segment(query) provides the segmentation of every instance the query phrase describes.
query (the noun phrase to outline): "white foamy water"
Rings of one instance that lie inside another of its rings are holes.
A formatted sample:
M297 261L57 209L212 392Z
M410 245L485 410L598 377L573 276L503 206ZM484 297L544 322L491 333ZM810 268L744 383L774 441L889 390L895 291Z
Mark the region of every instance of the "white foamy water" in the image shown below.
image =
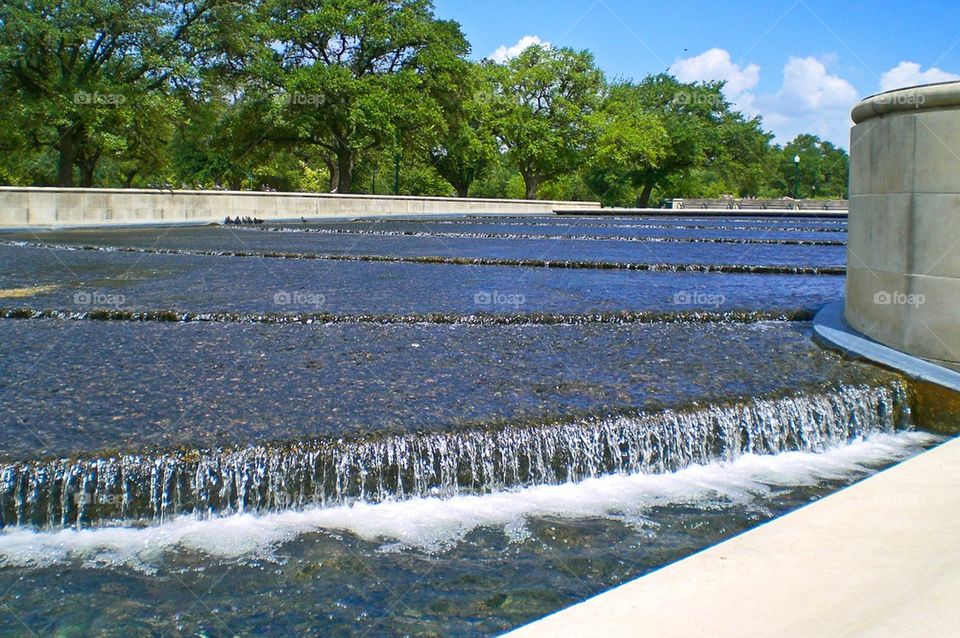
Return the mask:
M44 532L12 527L0 532L0 565L29 567L76 561L89 565L112 566L124 565L149 571L161 562L165 553L180 551L197 552L216 558L268 557L275 547L302 534L323 530L351 533L365 540L383 543L385 547L408 547L434 552L452 546L478 527L500 528L512 538L523 538L527 519L545 516L568 518L604 517L636 522L651 507L677 504L716 507L723 504L760 502L778 487L813 485L825 480L851 478L865 474L871 466L908 457L939 438L919 431L877 434L820 453L786 452L775 455L747 454L732 462L695 465L672 473L612 475L572 483L532 487L483 495L415 499L271 513L262 515L244 514L201 520L186 516L158 525L140 528L110 527Z

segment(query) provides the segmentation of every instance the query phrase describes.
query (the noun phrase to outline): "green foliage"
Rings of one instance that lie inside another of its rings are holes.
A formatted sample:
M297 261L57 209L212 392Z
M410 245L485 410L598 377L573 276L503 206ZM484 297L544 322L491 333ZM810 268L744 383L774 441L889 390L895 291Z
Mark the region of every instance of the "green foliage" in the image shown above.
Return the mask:
M487 173L498 158L498 143L494 133L494 123L492 109L493 88L486 66L469 65L450 95L452 99L447 109L444 132L429 153L429 160L436 170L456 191L458 196L468 197L471 185L480 177Z
M6 0L0 8L0 97L18 100L22 109L20 121L29 149L51 149L58 154L57 185L72 186L78 170L81 185L92 186L98 162L107 157L121 158L129 164L120 172L157 171L163 163L153 148L167 140L178 115L175 100L164 99L168 90L176 84L196 80L205 64L202 44L216 27L210 20L227 0L170 3L159 0ZM138 169L129 165L142 163Z
M257 189L391 193L493 197L599 198L607 205L647 205L668 197L768 196L837 197L846 194L848 154L812 135L802 135L782 148L773 144L758 118L748 119L724 100L721 83L682 83L665 74L608 85L589 52L534 46L504 64L468 62L469 47L457 23L435 18L430 0L4 0L0 10L0 184Z
M493 111L494 132L507 151L507 156L520 172L525 184L525 196L530 199L536 198L539 184L572 171L587 152L596 133L593 113L599 105L605 88L603 74L595 65L591 53L567 48L556 49L532 46L503 65L488 65L488 71L494 84Z
M619 84L611 87L602 109L595 116L594 128L598 131L590 163L585 174L585 179L591 190L605 205L634 206L647 171L655 169L668 155L670 141L667 131L660 120L642 100L640 92L631 84Z
M774 168L771 183L773 189L784 195L798 196L802 198L818 198L833 199L846 197L848 178L849 157L846 151L820 139L815 135L801 134L782 148L777 147L772 152L771 164ZM800 160L799 166L794 162L798 156Z
M338 192L351 192L354 167L361 154L400 144L405 148L429 148L431 132L443 128L443 95L465 63L468 46L457 24L435 20L429 0L402 0L372 3L365 0L267 0L261 13L260 49L250 71L245 93L252 105L246 119L267 123L261 141L290 145L314 145L329 152L336 161L330 165Z

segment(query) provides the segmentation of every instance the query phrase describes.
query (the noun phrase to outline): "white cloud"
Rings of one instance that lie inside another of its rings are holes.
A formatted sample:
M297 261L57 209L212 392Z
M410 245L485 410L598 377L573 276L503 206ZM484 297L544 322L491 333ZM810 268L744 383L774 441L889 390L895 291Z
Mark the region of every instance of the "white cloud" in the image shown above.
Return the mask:
M849 81L828 72L828 66L834 59L829 56L820 58L791 56L783 68L782 84L775 93L757 91L760 80L760 67L755 64L740 65L732 61L728 51L718 48L714 48L690 58L678 59L668 70L683 82L725 80L724 94L735 106L749 116L761 115L764 128L772 131L779 143L788 142L801 133L812 133L835 144L846 147L849 141L850 111L860 98L858 92Z
M849 109L853 107L858 98L858 92L848 81L827 72L826 64L814 57L801 58L791 57L785 65L783 85L777 95L781 101L789 101L797 111L806 112L822 109L842 108Z
M726 82L724 89L726 97L734 101L746 91L755 87L759 83L760 67L755 64L750 64L744 67L732 62L729 52L719 48L713 48L699 55L676 60L668 71L683 82L698 82L722 80Z
M881 91L887 91L907 87L946 81L960 80L960 76L934 67L921 72L921 66L915 62L903 61L896 66L884 73L881 78Z
M547 48L551 48L551 43L543 41L536 35L525 35L519 39L517 43L511 46L502 45L487 57L496 62L501 64L511 59L516 57L530 46L539 45Z
M765 125L775 133L778 142L788 142L801 133L811 133L835 144L846 147L849 142L850 112L859 99L858 91L850 82L836 75L830 74L823 60L810 56L805 58L790 57L784 67L782 86L776 93L756 96L752 103L757 112L762 115Z

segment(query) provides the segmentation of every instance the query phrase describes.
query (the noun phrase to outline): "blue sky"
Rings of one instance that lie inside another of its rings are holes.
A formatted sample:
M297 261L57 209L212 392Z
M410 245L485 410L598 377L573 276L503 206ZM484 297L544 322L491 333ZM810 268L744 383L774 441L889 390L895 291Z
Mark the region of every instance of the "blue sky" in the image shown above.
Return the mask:
M871 0L753 0L700 1L676 0L435 0L437 17L459 21L472 45L474 58L509 55L535 38L553 45L592 50L599 66L612 78L638 78L668 69L683 80L727 79L727 96L745 112L762 116L766 127L783 143L801 132L812 132L844 147L848 146L849 112L856 100L881 90L926 82L960 78L960 3L955 0Z

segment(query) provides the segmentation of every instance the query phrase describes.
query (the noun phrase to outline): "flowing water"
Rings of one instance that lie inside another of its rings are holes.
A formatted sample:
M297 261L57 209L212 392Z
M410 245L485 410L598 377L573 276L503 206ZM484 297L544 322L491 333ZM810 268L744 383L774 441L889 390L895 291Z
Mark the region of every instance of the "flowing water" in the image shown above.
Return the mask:
M843 293L845 224L839 220L708 218L510 216L214 227L46 232L0 236L0 609L0 635L485 635L509 629L684 556L836 490L938 443L913 419L905 383L895 375L821 350L811 342L809 320L816 309Z

